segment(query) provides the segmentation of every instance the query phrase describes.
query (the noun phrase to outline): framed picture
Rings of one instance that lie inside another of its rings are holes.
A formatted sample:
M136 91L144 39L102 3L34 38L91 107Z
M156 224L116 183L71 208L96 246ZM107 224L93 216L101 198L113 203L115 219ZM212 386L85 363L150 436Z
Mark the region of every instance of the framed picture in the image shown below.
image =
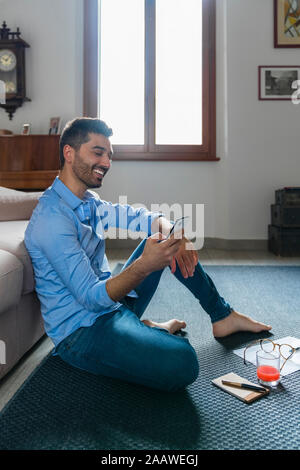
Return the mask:
M31 126L28 122L27 124L23 124L23 126L21 134L24 135L28 135L30 134Z
M300 0L274 0L274 48L283 48L300 47Z
M259 66L258 69L259 91L259 100L287 100L291 101L294 95L297 94L297 90L299 86L300 74L300 66Z
M59 117L54 117L50 119L49 131L49 135L54 135L59 134L60 130L60 126L61 118Z

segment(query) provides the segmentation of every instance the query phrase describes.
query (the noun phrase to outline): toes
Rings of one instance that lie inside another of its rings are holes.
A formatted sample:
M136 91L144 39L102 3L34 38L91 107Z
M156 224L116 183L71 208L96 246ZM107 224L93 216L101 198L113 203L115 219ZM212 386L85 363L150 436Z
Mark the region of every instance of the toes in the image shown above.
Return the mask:
M272 328L271 325L269 325L259 322L257 322L257 323L260 328L265 330L266 329L270 329Z

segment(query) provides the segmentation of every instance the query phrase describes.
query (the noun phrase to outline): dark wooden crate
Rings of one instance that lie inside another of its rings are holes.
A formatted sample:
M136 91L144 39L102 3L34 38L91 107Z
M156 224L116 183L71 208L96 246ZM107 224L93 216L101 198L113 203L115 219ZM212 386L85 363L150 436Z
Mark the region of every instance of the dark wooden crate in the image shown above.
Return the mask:
M268 225L268 247L271 252L281 256L296 256L300 255L300 228L287 228L279 227L272 225Z
M278 190L275 191L275 204L278 204L290 206L300 206L300 187L292 187L290 188L286 188Z
M299 227L300 229L300 207L294 206L285 206L277 204L275 205L271 205L271 224L275 226L288 228Z

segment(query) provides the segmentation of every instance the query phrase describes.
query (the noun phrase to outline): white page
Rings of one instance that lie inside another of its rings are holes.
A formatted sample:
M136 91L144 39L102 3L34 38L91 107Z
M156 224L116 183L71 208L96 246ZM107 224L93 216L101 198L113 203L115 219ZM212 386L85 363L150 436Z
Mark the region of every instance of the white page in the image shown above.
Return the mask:
M286 363L283 368L281 372L281 376L285 376L297 371L300 370L300 350L298 350ZM247 349L246 356L246 361L252 363L256 366L256 352L261 349L260 344L257 344ZM288 344L296 348L300 347L300 339L288 336L277 340L271 340L275 343L280 344ZM245 348L240 348L242 349L237 349L233 351L236 355L242 358L244 357L244 352ZM284 360L281 356L280 361L280 366L283 364ZM278 351L278 347L274 350Z

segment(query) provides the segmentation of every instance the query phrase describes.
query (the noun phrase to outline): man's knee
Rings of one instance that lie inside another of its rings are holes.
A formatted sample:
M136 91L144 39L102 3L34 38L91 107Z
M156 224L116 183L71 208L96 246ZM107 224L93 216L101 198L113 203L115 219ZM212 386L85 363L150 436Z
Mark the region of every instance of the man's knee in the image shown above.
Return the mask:
M197 356L195 351L193 347L188 342L184 342L181 346L176 354L169 358L168 371L165 378L164 383L163 389L167 391L176 391L184 388L194 382L197 378L199 374L199 364Z
M199 364L197 356L192 346L188 344L189 347L185 349L187 350L181 356L181 361L179 361L178 366L177 374L173 376L173 380L171 382L171 386L170 391L176 391L182 389L191 384L196 380L199 374Z

